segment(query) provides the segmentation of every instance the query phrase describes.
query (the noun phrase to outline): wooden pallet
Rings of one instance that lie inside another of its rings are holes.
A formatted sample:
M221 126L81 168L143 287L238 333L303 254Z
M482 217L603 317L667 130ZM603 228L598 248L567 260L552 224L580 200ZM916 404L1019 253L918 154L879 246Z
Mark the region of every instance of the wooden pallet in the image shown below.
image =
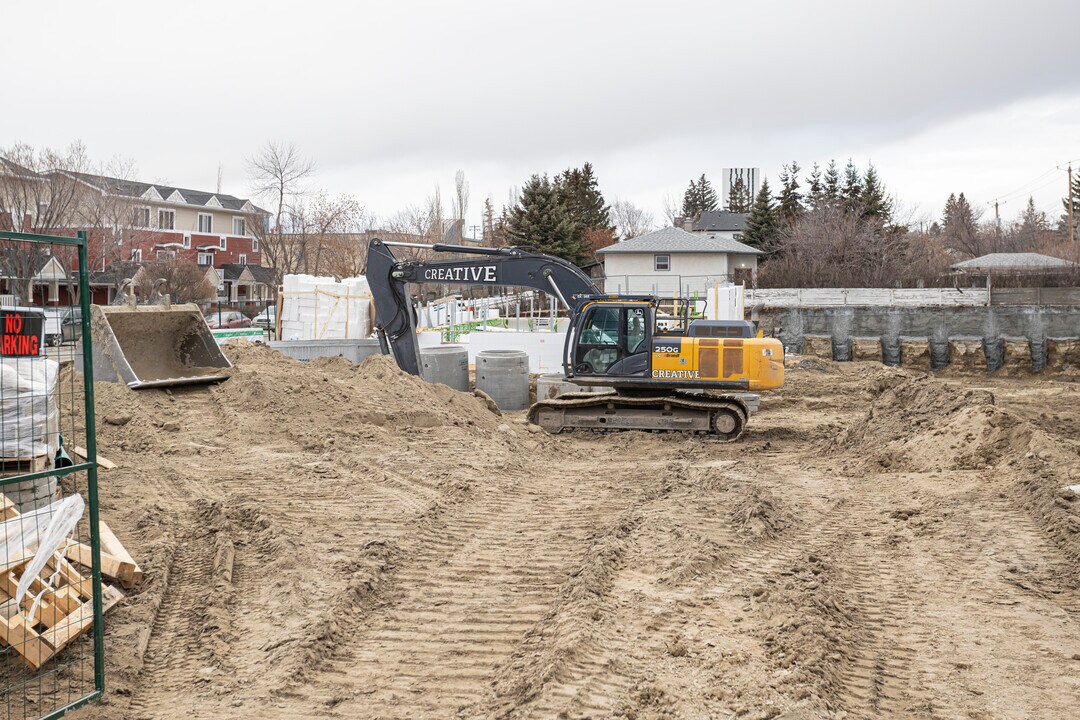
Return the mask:
M17 651L24 663L35 670L92 626L94 617L93 606L92 579L81 575L59 552L54 553L38 576L31 581L29 592L16 608L14 599L19 582L34 553L30 547L17 558L11 559L0 568L0 639ZM108 610L122 599L123 595L113 587L102 585L103 610ZM0 515L6 521L16 520L20 516L8 499L0 499ZM39 593L41 597L33 616L27 617ZM53 578L53 585L46 583L49 578Z
M42 471L48 469L49 465L49 455L40 455L32 457L0 457L0 476L8 476L20 474L25 474Z

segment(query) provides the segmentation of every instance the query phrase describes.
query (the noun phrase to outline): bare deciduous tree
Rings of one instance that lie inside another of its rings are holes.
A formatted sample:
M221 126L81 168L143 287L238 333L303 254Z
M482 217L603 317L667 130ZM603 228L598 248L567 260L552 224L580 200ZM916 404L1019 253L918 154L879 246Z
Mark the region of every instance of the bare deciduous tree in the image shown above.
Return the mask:
M13 230L43 233L66 232L72 226L79 198L80 185L74 174L87 171L89 164L85 148L77 141L64 150L43 149L39 150L25 144L17 144L0 152L0 226L9 225ZM30 302L33 296L33 278L43 261L47 248L38 244L8 243L0 250L7 272L17 279L19 292L24 302ZM74 267L69 258L60 258L70 267Z
M454 218L464 222L468 210L469 200L469 183L466 181L464 171L458 170L455 176L455 195L453 205Z
M294 254L293 241L289 236L288 227L290 205L307 192L307 183L316 170L316 162L302 155L295 144L269 141L248 160L248 172L254 195L268 200L274 207L274 225L268 229L259 228L257 222L253 229L261 242L263 255L268 265L276 270L279 276L295 270L296 259Z
M186 302L202 303L212 300L216 294L216 289L206 277L206 272L193 261L183 258L174 257L169 259L157 260L146 263L138 274L137 293L140 298L150 298L155 285L160 278L165 280L164 292L168 293L173 302L181 303Z
M677 198L668 192L663 198L664 216L669 226L674 226L677 220L682 214L682 198Z
M622 240L632 238L649 232L655 228L652 214L638 207L628 200L616 199L611 206L610 215L616 229L616 236Z

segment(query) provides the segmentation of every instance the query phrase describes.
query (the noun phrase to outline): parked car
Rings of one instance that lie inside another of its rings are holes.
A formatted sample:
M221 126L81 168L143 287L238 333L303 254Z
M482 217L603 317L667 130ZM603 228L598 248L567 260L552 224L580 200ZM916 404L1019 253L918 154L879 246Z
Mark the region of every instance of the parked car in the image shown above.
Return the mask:
M75 342L81 338L82 327L81 326L81 308L72 308L67 313L62 320L61 327L62 342Z
M276 327L276 307L270 304L251 320L253 326L259 327L265 330L274 330Z
M222 311L220 312L212 312L206 316L207 325L212 329L227 329L246 328L251 326L251 320L242 313L238 311Z
M45 307L41 308L44 312L45 317L44 328L44 339L46 344L50 346L59 346L63 340L62 325L65 317L69 310L63 307Z

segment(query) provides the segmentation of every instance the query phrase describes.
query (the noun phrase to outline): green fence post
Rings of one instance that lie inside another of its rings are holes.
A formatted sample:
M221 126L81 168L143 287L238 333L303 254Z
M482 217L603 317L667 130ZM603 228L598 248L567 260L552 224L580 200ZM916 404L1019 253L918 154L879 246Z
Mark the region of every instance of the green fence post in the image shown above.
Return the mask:
M92 578L94 614L95 620L93 629L95 690L100 695L105 688L104 645L104 621L102 591L99 526L98 489L97 484L98 479L93 374L93 355L91 331L87 231L78 231L79 242L78 249L80 308L81 312L85 414L85 438L87 454L87 501L89 505L90 536L92 553Z

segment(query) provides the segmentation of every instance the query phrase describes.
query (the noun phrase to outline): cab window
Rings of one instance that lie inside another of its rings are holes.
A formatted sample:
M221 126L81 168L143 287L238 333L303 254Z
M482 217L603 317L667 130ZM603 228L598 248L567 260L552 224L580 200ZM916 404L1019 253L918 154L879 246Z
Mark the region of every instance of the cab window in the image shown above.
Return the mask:
M642 350L642 345L646 336L646 318L644 308L628 308L626 311L626 326L624 335L625 341L624 347L628 355L634 354Z

